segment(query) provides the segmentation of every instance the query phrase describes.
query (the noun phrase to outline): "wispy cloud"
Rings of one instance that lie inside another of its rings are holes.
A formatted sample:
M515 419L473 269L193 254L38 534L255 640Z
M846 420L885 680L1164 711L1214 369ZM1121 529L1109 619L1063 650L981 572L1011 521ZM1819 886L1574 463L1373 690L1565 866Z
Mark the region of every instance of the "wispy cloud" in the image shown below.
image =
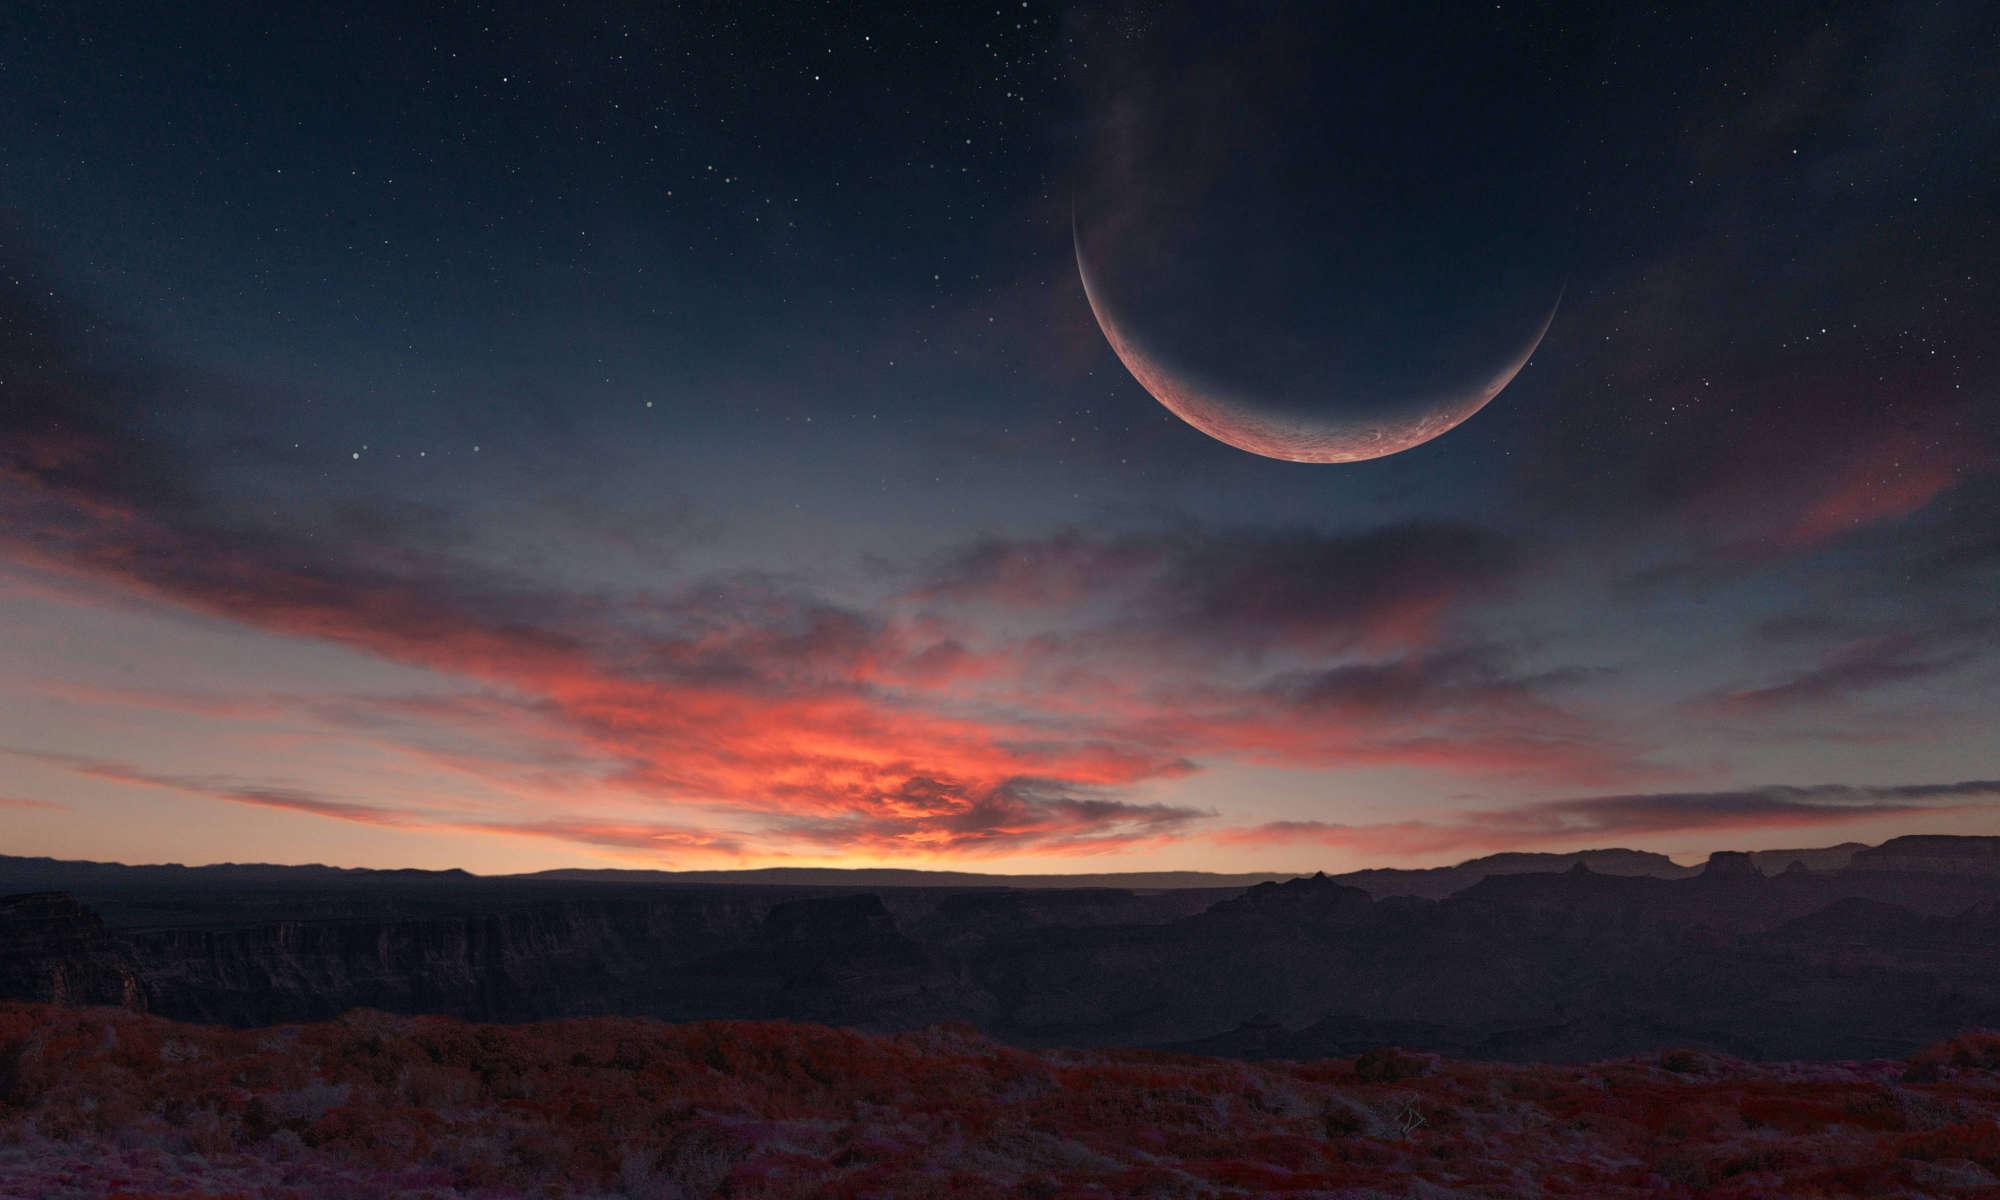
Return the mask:
M780 575L752 572L691 578L645 593L578 592L536 583L453 557L448 544L388 542L397 525L336 524L310 538L221 517L186 478L112 416L146 393L145 380L83 366L56 314L26 312L21 324L46 336L6 341L26 398L0 431L0 551L19 564L286 636L334 643L457 681L461 696L388 701L296 698L299 709L372 738L408 725L515 730L520 750L465 737L416 739L408 750L531 796L551 814L514 830L624 847L736 845L736 839L573 817L579 776L591 794L713 812L729 827L767 830L762 849L958 854L1103 852L1187 836L1201 821L1192 809L1132 802L1124 790L1230 759L1317 766L1390 765L1590 783L1637 776L1633 750L1561 707L1559 673L1514 673L1496 648L1468 646L1454 626L1462 609L1502 593L1519 573L1523 552L1510 538L1476 525L1418 521L1344 533L1182 527L1163 533L976 542L917 568L903 592L866 607L836 602ZM193 784L221 799L395 828L434 818L400 808L206 779ZM67 698L242 719L268 709L271 700L62 687Z
M1882 634L1844 642L1825 652L1816 663L1778 680L1753 687L1734 689L1697 699L1694 708L1729 715L1753 715L1832 707L1852 702L1878 689L1948 674L1976 658L1967 638L1987 633L1990 623L1978 622L1976 628L1956 627Z
M228 776L191 775L154 771L118 761L10 749L0 752L60 766L88 778L131 786L163 789L225 802L389 828L534 838L585 846L641 851L668 858L694 857L735 859L745 848L735 840L706 831L678 825L573 814L558 818L525 821L478 817L433 808L397 807L334 798L308 788L243 780Z
M920 587L919 596L1027 610L1080 609L1139 641L1151 637L1160 650L1200 649L1242 657L1281 648L1326 654L1358 648L1385 650L1429 643L1459 607L1500 592L1523 566L1523 552L1509 537L1472 523L1412 522L1353 532L1185 529L1161 533L1097 537L1073 531L1038 539L986 539L952 552Z
M1253 845L1317 845L1396 855L1513 849L1584 841L1601 842L1671 833L1719 834L1750 829L1790 829L2000 807L2000 780L1973 780L1948 783L1871 786L1838 785L1774 786L1722 791L1603 795L1457 813L1445 819L1367 824L1347 824L1313 821L1281 821L1222 831L1220 840Z
M43 800L26 797L7 795L0 795L0 807L5 807L21 809L62 810L65 806Z

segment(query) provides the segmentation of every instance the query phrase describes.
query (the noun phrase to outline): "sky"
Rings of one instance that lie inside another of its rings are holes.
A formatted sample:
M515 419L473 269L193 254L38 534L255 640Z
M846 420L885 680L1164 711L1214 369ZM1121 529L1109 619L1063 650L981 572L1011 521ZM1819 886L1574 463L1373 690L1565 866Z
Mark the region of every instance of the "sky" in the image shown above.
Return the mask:
M776 5L125 5L68 1L0 10L0 849L69 858L440 867L898 865L1004 870L1287 870L1449 862L1500 850L1631 846L1673 854L2000 830L2000 117L1989 4L1734 5L1466 6ZM1332 289L1195 297L1158 319L1219 372L1293 352L1380 380L1451 371L1476 322L1557 281L1561 300L1532 359L1494 400L1434 440L1371 462L1302 465L1249 454L1188 426L1138 384L1106 341L1078 276L1079 212L1276 178L1241 225L1153 229ZM1138 119L1195 149L1148 178L1111 150ZM1386 180L1364 205L1319 202L1356 179Z

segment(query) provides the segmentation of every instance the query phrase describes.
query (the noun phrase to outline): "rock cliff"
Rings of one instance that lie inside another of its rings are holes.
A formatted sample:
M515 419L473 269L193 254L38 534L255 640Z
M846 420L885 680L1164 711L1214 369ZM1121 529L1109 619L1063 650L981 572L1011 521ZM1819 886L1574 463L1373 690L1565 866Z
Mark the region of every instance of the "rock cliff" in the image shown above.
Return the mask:
M1918 872L1922 873L2000 877L2000 837L1906 836L1893 839L1879 846L1863 848L1854 854L1850 865L1856 870Z
M124 950L109 937L100 917L63 893L31 893L0 897L0 997L65 1005L114 1005L144 1010L147 998L137 969Z
M1717 854L1697 876L1670 878L1604 873L1579 860L1564 872L1495 873L1445 899L1372 895L1333 876L1300 877L1232 892L1134 893L1114 890L872 889L454 879L226 879L191 887L186 876L84 879L81 896L29 895L0 902L0 997L149 1006L166 1016L247 1025L314 1019L361 1007L507 1021L596 1014L793 1019L886 1030L963 1020L1020 1045L1146 1045L1289 1057L1355 1053L1390 1041L1472 1057L1580 1059L1690 1044L1750 1057L1859 1057L1897 1053L1975 1025L2000 1026L2000 878L1978 871L1882 870L1880 862L1980 862L1979 849L1920 842L1863 870L1762 872L1748 856Z

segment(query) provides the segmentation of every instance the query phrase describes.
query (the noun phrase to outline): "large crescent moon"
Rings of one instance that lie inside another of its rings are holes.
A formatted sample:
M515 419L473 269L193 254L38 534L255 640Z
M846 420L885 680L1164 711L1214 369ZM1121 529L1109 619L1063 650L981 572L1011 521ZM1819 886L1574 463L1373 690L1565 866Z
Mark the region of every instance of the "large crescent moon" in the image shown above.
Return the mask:
M1124 326L1096 284L1073 224L1073 248L1081 281L1096 322L1123 365L1152 396L1188 424L1223 443L1266 458L1303 463L1338 463L1371 460L1407 450L1439 437L1471 417L1509 385L1533 355L1548 330L1561 301L1561 291L1524 346L1476 386L1461 393L1440 395L1419 413L1408 418L1349 421L1284 416L1259 410L1254 397L1229 395L1214 387L1200 387L1177 375Z

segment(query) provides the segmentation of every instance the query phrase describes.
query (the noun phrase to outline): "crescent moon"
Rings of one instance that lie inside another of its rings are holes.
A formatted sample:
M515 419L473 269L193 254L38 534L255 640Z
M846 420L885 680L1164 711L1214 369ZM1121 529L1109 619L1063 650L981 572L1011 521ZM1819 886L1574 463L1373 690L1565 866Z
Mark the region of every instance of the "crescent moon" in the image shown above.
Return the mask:
M1561 303L1561 291L1524 346L1470 392L1439 397L1422 413L1406 419L1347 423L1285 417L1266 413L1251 399L1193 385L1156 358L1122 325L1093 279L1072 219L1072 241L1079 274L1095 320L1120 361L1148 393L1185 422L1218 441L1266 458L1303 463L1340 463L1372 460L1407 450L1441 436L1474 415L1510 384L1540 345Z

